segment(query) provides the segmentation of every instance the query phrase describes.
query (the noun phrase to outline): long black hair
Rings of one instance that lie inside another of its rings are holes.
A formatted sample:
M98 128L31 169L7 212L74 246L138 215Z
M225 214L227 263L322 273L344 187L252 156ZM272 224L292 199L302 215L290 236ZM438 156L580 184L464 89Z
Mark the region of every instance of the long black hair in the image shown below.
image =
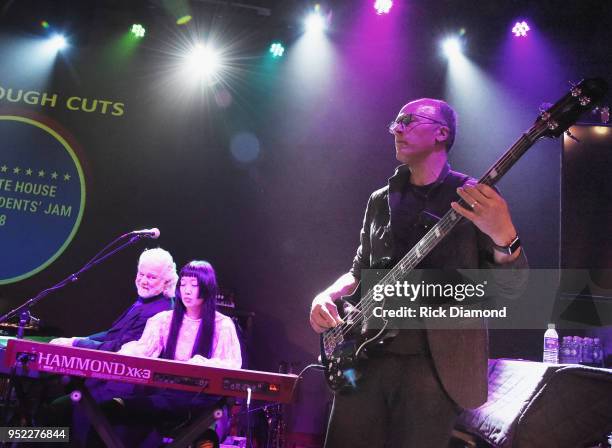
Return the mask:
M195 260L190 262L182 268L179 274L179 281L176 288L176 297L166 346L161 356L163 358L170 359L174 359L179 331L181 327L186 310L181 298L180 289L180 279L184 277L193 277L197 279L199 290L199 297L205 299L201 311L201 320L198 332L192 350L192 356L198 354L210 358L212 351L212 346L215 324L216 298L218 294L218 287L215 272L211 264L206 261Z

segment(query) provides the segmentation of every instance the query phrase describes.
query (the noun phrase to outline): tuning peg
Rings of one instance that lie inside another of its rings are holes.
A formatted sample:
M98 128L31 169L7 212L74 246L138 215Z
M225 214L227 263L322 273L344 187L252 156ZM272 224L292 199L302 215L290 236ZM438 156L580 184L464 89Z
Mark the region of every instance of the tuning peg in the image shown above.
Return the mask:
M570 131L569 129L567 130L566 130L565 134L570 138L578 143L580 143L580 140L573 135Z
M579 97L577 96L581 95L582 91L581 89L575 86L573 86L570 91L572 96L575 97Z
M547 121L547 125L548 129L553 130L557 129L559 126L557 122L553 120L545 120Z
M544 102L546 103L542 103L539 107L540 114L544 120L545 120L549 119L544 116L546 114L547 114L549 118L548 110L552 107L552 103Z
M580 96L579 98L579 102L581 106L587 106L591 101L591 99L589 97L585 96Z

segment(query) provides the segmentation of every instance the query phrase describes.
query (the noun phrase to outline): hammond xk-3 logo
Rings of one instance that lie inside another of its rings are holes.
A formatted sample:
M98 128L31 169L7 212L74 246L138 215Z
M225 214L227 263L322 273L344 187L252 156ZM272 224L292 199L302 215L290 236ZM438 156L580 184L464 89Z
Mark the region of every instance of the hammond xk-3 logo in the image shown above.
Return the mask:
M110 361L105 361L83 357L62 355L49 353L38 353L38 365L40 370L50 372L64 374L75 374L81 376L100 378L108 378L144 381L151 379L152 375L152 370L132 367L120 362Z

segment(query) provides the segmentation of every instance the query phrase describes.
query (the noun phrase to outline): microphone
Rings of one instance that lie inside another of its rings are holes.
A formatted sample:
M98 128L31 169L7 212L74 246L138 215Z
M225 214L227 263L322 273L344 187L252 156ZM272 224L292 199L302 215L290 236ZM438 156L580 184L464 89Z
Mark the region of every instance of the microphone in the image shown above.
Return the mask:
M151 229L147 229L137 230L133 231L128 234L129 235L139 236L143 238L148 238L155 239L159 238L160 234L160 230L157 228L153 228Z

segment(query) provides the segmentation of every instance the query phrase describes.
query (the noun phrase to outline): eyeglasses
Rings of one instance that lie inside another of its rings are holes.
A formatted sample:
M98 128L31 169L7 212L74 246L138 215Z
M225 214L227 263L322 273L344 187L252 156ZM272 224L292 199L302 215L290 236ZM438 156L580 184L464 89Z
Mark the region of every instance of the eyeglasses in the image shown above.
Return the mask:
M429 120L440 125L447 126L446 123L424 115L416 114L403 114L388 124L388 130L391 134L395 134L396 130L401 126L402 130L406 127L411 123L415 121L414 118L417 117Z

